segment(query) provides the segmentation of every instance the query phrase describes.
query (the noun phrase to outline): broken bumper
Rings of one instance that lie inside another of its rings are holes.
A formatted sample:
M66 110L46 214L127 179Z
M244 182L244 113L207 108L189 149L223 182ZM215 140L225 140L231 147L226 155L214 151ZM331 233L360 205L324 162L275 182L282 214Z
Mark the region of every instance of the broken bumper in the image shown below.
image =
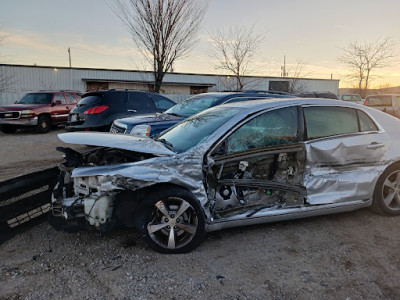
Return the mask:
M66 182L60 181L54 190L51 209L53 218L52 225L57 229L71 229L75 227L86 229L91 228L100 231L107 231L115 226L112 218L114 205L114 197L119 189L110 185L108 181L102 176L80 177L75 178L72 182L68 182L68 175L63 177Z
M0 182L0 223L7 223L9 227L15 227L49 211L51 202L51 195L57 180L59 172L58 167L50 167L52 168L45 169L6 180Z

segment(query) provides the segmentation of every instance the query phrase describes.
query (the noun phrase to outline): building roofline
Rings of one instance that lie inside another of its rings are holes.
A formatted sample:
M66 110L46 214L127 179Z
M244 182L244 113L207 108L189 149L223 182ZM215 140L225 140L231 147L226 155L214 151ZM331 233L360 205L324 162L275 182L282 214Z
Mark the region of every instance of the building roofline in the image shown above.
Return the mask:
M124 83L145 84L154 84L154 81L149 81L129 80L122 80L110 79L112 80L107 79L87 78L82 78L82 81L87 82L103 82L108 83L106 82L119 83ZM214 83L193 83L173 82L163 81L162 85L178 85L176 84L187 86L196 86L211 87L217 85Z
M151 71L131 70L127 69L117 69L95 68L72 67L54 66L28 65L14 64L0 64L0 66L19 67L41 68L48 69L68 69L77 70L110 71L122 72L141 73L146 73L153 74L153 72ZM311 80L326 81L335 81L339 82L339 79L331 79L309 78L298 78L290 77L268 76L259 76L254 75L250 76L241 76L247 78L254 78L277 79L288 79L286 80L295 79ZM190 73L168 72L165 74L176 75L185 75L202 76L221 77L225 77L229 76L232 77L232 75L226 74L212 74Z

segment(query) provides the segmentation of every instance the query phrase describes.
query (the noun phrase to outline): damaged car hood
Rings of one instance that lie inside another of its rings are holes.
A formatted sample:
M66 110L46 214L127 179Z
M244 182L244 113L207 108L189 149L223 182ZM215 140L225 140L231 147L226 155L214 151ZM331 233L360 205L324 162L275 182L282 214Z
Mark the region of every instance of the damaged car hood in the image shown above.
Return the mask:
M73 132L58 134L60 140L66 143L93 146L97 146L114 148L137 152L159 155L169 155L167 156L175 155L176 153L168 149L161 143L147 137L141 137L108 133L102 133L98 132L94 133L90 132Z

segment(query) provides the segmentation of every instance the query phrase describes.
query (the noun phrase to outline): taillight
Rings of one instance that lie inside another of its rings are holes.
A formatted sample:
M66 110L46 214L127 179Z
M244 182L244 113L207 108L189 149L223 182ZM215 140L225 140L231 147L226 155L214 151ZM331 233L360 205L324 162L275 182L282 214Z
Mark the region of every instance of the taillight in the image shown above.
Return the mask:
M367 107L368 103L368 99L366 99L364 103L364 105L366 105Z
M87 110L83 113L84 115L91 114L98 114L103 112L110 107L106 106L96 106Z

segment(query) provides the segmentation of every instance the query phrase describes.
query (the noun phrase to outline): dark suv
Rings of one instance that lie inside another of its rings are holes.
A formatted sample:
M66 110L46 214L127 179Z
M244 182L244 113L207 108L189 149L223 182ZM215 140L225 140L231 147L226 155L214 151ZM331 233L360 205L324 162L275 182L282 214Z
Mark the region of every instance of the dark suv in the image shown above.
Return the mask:
M72 131L82 130L109 131L112 123L116 119L146 113L151 113L162 112L175 105L175 102L159 94L139 91L119 90L109 90L103 91L90 92L83 95L81 100L69 114L66 129Z
M268 91L247 91L243 92L215 92L199 94L189 98L184 101L177 104L161 114L146 114L139 116L115 120L110 131L113 133L122 133L126 134L151 136L157 134L178 123L186 118L211 107L226 103L252 100L268 98L289 98L294 96L290 94Z
M68 114L80 99L81 92L75 91L41 91L39 92L29 93L25 95L18 101L14 104L0 106L0 129L5 133L14 133L18 128L35 127L39 133L47 133L50 129L52 125L56 125L65 124L67 120Z

